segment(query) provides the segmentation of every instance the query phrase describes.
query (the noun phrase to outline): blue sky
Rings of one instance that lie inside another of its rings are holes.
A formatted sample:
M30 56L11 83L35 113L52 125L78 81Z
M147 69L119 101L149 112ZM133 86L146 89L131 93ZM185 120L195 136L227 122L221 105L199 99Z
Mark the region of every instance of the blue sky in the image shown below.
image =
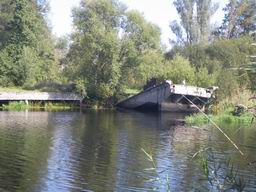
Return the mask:
M162 38L162 43L169 47L169 39L173 37L172 33L169 27L169 23L173 20L178 19L178 16L174 7L172 4L173 0L119 0L124 3L128 6L128 9L136 9L143 13L146 19L151 22L157 24L161 29L162 33L161 40ZM70 34L72 31L72 24L71 9L75 6L79 6L80 0L50 0L51 12L49 16L50 21L54 34L59 37L61 36ZM222 9L229 0L213 0L213 2L218 2L220 7L213 17L211 22L214 24L219 25L223 17Z

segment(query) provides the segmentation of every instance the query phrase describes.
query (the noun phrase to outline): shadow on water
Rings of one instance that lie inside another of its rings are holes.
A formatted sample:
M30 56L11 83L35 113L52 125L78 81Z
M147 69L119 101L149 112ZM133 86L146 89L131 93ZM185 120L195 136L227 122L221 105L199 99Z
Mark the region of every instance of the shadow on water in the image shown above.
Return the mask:
M234 152L232 147L218 133L211 129L199 129L177 125L177 119L182 119L185 114L157 113L144 113L132 111L98 111L89 110L80 112L0 112L0 191L122 191L166 191L166 175L170 178L171 190L178 191L198 190L208 185L206 180L202 180L204 177L199 163L190 159L195 152L214 143L216 159L222 159L225 153L241 164L245 163ZM250 145L255 145L255 140L248 142L248 138L254 132L251 130L240 129L238 135L233 134L233 137L239 137L241 144ZM151 153L156 163L157 175L145 170L150 164L140 148L145 149ZM251 154L250 159L254 159L253 150L248 148L247 152ZM242 171L248 175L252 175L251 171L246 169ZM255 182L250 189L255 189ZM156 177L161 179L154 181ZM153 179L150 183L148 179Z

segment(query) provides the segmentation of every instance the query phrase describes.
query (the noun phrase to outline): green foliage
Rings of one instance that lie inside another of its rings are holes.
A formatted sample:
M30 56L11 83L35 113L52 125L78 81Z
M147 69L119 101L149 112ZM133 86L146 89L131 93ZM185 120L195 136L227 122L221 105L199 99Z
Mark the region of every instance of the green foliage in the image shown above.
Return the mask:
M133 85L133 87L141 87L148 80L158 75L159 71L162 67L163 59L162 53L160 49L160 29L156 26L151 23L146 21L144 17L137 11L130 11L125 13L124 17L125 17L121 42L120 57L121 73L121 77L120 82L121 86Z
M245 64L249 62L249 57L247 56L251 54L255 51L251 45L253 41L251 37L244 36L240 38L231 40L227 39L222 39L216 40L212 43L208 45L203 44L199 44L184 46L177 46L166 55L167 59L172 61L176 54L180 54L185 58L189 59L191 65L195 70L195 79L194 83L198 86L206 87L214 85L219 87L218 96L218 100L220 101L228 97L235 95L242 91L246 88L251 86L251 84L253 77L249 73L242 69Z
M211 16L215 13L218 7L218 5L211 2L213 1L209 0L196 0L198 1L192 0L194 1L188 0L175 0L173 3L180 17L180 22L179 24L176 20L172 22L171 22L170 26L177 38L177 41L174 43L183 44L193 44L201 42L206 43L207 43L210 36L210 20ZM184 30L185 34L182 34Z
M124 38L128 38L130 40L134 43L135 47L138 51L142 51L150 49L160 49L160 37L161 33L159 27L145 20L145 18L137 11L128 11L130 12L126 12L125 16L126 18L124 24L124 35L123 33Z
M49 29L37 2L32 0L16 0L11 3L5 2L1 2L0 6L3 10L0 14L0 30L0 34L2 34L0 46L0 80L3 86L13 85L20 86L26 84L32 84L44 79L53 79L57 70L56 65L52 42Z
M95 0L97 1L82 0L79 8L73 10L74 23L76 30L72 36L72 43L67 57L68 65L64 72L69 80L86 82L85 89L89 98L105 101L114 96L126 86L135 87L141 86L149 79L155 76L158 72L163 61L163 57L160 48L160 29L154 25L146 21L142 15L136 11L126 12L124 6L117 1L111 0Z
M252 122L253 116L251 113L244 113L243 115L239 116L233 116L233 115L229 113L225 113L223 114L215 115L211 115L208 117L218 125L238 125L248 127L250 127ZM202 114L194 114L196 115L187 116L185 119L186 123L189 125L196 125L198 126L208 124L210 123L206 116Z
M179 55L176 55L173 60L170 61L166 63L166 67L165 72L164 79L169 79L173 81L175 83L182 83L183 80L190 84L194 84L195 82L195 69L190 63L188 60Z
M9 57L7 50L1 50L0 53L0 64L1 62L0 69L0 84L3 86L9 86L13 84L10 80L10 78L11 74L15 71L12 71L12 66L13 62L11 58L12 57Z
M224 9L225 13L225 15L221 27L217 30L216 34L223 37L228 38L228 39L241 37L243 35L247 35L251 32L254 32L256 29L256 20L255 16L256 12L256 4L255 0L243 0L245 1L237 0L230 0L229 2Z
M2 109L7 110L16 111L33 110L41 110L43 109L49 111L67 110L79 108L79 107L77 104L73 103L69 103L61 102L57 103L47 102L29 102L27 103L23 101L18 101L20 102L10 102L9 104L5 105L2 106Z
M134 78L138 79L139 81L140 82L137 81L139 85L143 85L149 80L153 78L157 78L161 76L164 72L165 73L166 66L164 66L164 62L163 57L161 53L155 50L150 50L140 56L139 60L140 64L136 69L134 72L135 76Z
M171 27L177 38L176 44L169 54L165 54L169 57L164 58L160 40L161 33L159 27L147 21L142 14L137 11L127 11L124 5L116 0L82 0L79 7L73 9L73 19L75 30L70 39L66 37L59 38L54 45L46 19L49 8L47 0L13 0L10 4L10 0L1 0L0 5L0 80L1 86L19 86L29 88L44 82L52 82L57 79L67 83L73 82L77 84L76 91L90 99L107 102L122 93L126 88L139 89L148 81L153 78L160 80L169 79L176 83L180 83L184 80L189 84L205 87L216 85L220 87L218 97L219 101L237 94L246 87L255 87L255 76L252 72L255 68L253 62L250 66L244 67L250 60L248 56L256 51L251 46L253 38L241 35L246 35L255 29L255 0L241 1L231 0L224 10L226 14L219 32L218 37L222 37L208 44L210 37L210 19L218 6L210 0L191 1L185 0L175 0L174 4L182 22L172 22ZM62 71L58 69L57 62L64 67L61 78L57 77ZM45 90L57 90L56 86L51 87L41 87Z
M129 95L133 95L138 94L141 90L136 89L132 89L126 88L124 91L125 94Z
M236 76L234 71L229 70L226 69L221 71L220 72L218 76L216 82L218 86L219 84L219 89L217 95L220 101L228 97L239 94L240 88L239 90L239 85L237 76Z
M215 85L216 81L216 74L209 74L209 73L206 67L201 67L203 68L199 68L198 71L197 71L195 76L196 80L196 85L200 87L208 87L214 85Z
M75 85L74 83L64 84L59 82L51 81L41 81L41 82L34 84L36 85L24 87L27 89L30 90L36 90L46 92L75 92L82 93L77 90L77 88L78 84Z
M11 102L7 105L3 105L2 108L6 110L12 110L19 111L23 110L28 109L28 105L23 101L19 101L21 102Z
M120 75L120 65L118 62L119 45L118 32L120 26L122 7L114 1L106 0L89 1L82 0L79 8L73 10L74 24L77 29L72 38L73 43L71 46L68 56L71 66L68 68L72 70L73 79L79 79L87 82L86 90L89 97L95 97L99 99L104 99L108 96L112 96L117 86ZM104 94L104 89L108 93Z

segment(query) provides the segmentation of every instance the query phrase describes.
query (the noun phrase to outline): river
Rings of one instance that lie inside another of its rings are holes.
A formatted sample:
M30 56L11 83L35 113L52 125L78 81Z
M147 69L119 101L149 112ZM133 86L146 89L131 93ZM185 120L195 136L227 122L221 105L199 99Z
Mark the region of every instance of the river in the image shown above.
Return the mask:
M181 127L173 125L172 119L183 117L168 113L145 113L121 111L88 111L81 112L16 112L0 111L0 191L70 192L77 191L155 191L167 191L169 187L171 191L204 191L215 190L218 182L224 182L223 178L228 172L228 168L233 166L235 171L246 185L245 191L256 191L256 127L246 128L235 126L223 126L224 131L239 145L245 156L241 156L237 150L214 128ZM206 179L203 168L204 162L208 162L210 179ZM142 149L152 155L153 161L150 161ZM201 150L205 151L192 158L194 154ZM211 184L209 180L213 181L213 187ZM228 164L227 160L233 163ZM148 169L154 167L156 169Z

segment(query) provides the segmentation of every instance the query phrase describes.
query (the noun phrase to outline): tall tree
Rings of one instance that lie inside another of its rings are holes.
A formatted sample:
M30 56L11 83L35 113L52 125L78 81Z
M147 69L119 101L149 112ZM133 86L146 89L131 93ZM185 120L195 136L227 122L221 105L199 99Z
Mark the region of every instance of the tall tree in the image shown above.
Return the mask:
M3 0L1 1L0 2L0 49L4 46L9 38L10 34L9 33L8 23L13 19L14 15L14 9L15 5L9 0Z
M159 27L145 20L145 18L137 11L130 11L125 13L125 21L123 25L123 31L121 41L120 61L121 65L121 71L122 77L121 82L125 85L130 84L130 86L133 81L136 85L136 81L140 80L140 83L145 83L145 80L153 76L151 75L154 71L153 68L157 68L157 64L161 63L162 58L160 44L160 35L161 35ZM152 57L151 63L149 60L150 54ZM140 77L147 77L145 79Z
M89 96L100 99L104 99L112 96L113 95L117 85L120 73L120 66L118 61L119 53L119 40L118 35L121 24L121 17L123 10L121 5L117 2L113 0L82 0L79 8L74 9L73 14L75 29L76 29L72 36L72 44L68 56L71 63L71 67L76 71L75 75L88 83L87 90Z
M2 29L0 33L8 34L1 43L2 45L0 49L2 57L0 60L0 76L5 78L3 80L15 85L33 84L40 80L51 79L54 75L55 62L54 49L51 37L51 34L43 15L40 11L38 2L34 0L5 0L5 7L0 15L0 20L4 20ZM9 15L8 17L4 17L5 15Z
M224 8L225 14L225 16L222 25L218 30L217 34L220 36L224 36L224 37L229 39L232 38L236 38L242 35L247 34L256 30L256 1L254 0L230 0L226 7Z
M202 42L206 42L209 40L210 32L210 20L211 16L215 13L218 7L218 5L211 2L213 1L209 0L175 0L173 3L180 17L181 21L180 24L176 21L171 22L170 26L174 34L176 35L177 39L175 42L179 44L184 43L188 44L192 44Z

